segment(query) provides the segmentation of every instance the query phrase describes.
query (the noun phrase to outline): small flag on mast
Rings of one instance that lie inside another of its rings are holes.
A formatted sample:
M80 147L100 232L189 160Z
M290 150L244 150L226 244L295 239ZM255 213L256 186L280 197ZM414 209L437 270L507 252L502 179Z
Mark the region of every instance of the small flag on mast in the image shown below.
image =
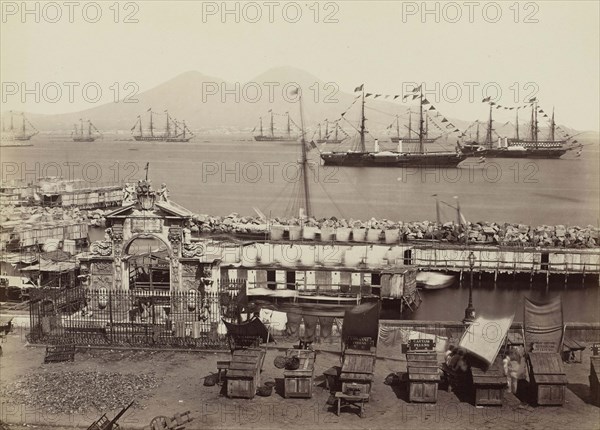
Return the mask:
M363 90L364 86L364 84L361 84L361 85L355 88L354 91L354 92L358 92Z

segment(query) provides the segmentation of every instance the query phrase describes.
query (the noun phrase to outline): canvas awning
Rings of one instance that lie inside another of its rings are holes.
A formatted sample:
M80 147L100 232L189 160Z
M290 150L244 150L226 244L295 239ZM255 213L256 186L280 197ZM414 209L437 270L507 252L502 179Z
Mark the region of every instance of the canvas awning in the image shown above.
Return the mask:
M490 366L494 362L511 326L515 314L512 315L501 318L489 318L482 316L477 317L469 326L464 333L459 343L459 347L463 348L469 353L483 361L486 366Z

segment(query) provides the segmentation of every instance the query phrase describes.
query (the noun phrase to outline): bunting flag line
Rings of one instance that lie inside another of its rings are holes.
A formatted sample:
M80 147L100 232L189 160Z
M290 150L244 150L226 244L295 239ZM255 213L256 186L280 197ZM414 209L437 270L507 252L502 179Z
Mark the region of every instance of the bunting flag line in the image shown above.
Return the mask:
M417 92L421 91L421 89L422 85L419 85L419 86L413 89L412 92L415 93L413 92Z
M355 88L354 91L354 92L358 92L363 90L364 86L364 84L361 84L361 85Z
M482 100L483 103L488 102L492 101L491 100L491 96L487 97Z

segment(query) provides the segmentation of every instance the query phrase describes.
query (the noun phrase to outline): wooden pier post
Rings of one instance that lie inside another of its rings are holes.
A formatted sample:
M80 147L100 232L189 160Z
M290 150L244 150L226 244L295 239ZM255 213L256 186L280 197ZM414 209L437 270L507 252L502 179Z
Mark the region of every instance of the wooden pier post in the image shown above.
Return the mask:
M463 269L460 270L459 282L462 284L463 276Z

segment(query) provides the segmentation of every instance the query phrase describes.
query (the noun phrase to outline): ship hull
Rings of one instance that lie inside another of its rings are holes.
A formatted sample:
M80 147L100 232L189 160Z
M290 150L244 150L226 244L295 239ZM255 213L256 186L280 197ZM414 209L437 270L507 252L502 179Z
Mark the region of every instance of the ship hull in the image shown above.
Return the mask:
M387 154L364 152L331 152L329 153L322 153L321 157L325 165L343 166L364 167L435 167L439 168L446 167L457 167L460 162L464 161L468 157L464 154L448 153L403 153L391 152Z
M296 142L297 138L288 137L268 136L254 136L255 141L279 142Z
M136 141L151 142L188 142L190 141L192 137L180 138L170 138L155 136L133 136Z
M398 143L401 139L403 143L420 143L420 142L419 138L405 138L391 137L391 142L394 143ZM435 139L428 138L424 139L423 138L423 143L432 143L436 140Z
M320 139L316 140L316 143L335 144L338 144L342 142L342 140L340 139Z
M74 140L72 141L77 142L93 142L98 138L94 137L88 137L78 138L76 137L72 139Z
M501 148L497 149L484 150L482 155L486 157L495 158L517 158L540 159L558 159L564 155L568 150L564 149L541 149L543 148L536 149L514 150L508 150L505 148Z

